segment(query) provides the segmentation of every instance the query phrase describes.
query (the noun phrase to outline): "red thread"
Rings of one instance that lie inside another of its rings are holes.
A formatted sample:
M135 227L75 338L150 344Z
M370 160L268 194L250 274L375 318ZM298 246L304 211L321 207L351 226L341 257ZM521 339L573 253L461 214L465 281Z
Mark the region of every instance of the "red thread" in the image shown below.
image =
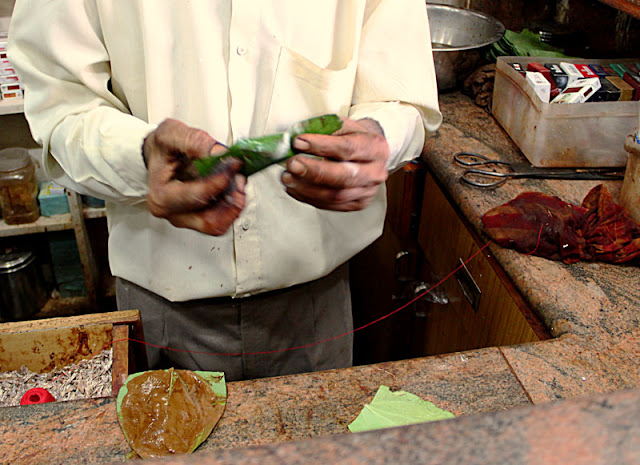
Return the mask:
M161 346L130 338L126 338L118 339L106 344L105 347L118 342L128 341L147 345L151 347L179 352L217 356L265 355L303 349L330 342L337 339L347 336L364 329L392 316L431 292L442 284L489 246L488 242L464 262L433 286L397 309L379 318L347 332L319 341L288 348L265 351L253 352L221 353L214 353L199 351L193 351Z
M536 245L534 249L530 252L523 255L532 255L538 250L540 243L542 231L545 224L541 224Z

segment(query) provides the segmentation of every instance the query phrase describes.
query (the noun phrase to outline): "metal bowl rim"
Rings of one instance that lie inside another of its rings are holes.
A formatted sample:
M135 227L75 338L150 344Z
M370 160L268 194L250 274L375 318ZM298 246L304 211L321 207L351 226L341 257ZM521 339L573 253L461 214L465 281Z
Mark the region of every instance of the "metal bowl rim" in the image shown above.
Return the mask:
M481 43L456 47L452 47L440 48L432 45L432 49L434 52L459 51L481 48L485 46L490 45L500 40L504 35L506 30L504 24L497 19L485 13L474 10L456 7L448 5L433 3L426 3L427 11L431 7L438 10L457 12L463 12L472 16L476 16L493 24L496 28L496 33L489 39Z

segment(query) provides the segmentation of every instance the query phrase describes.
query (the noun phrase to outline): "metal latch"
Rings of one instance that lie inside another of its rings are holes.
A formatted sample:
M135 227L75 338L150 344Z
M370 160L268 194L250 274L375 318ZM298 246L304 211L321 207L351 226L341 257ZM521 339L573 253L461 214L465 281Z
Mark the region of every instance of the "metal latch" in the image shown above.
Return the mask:
M475 281L462 259L460 257L461 268L454 274L462 290L464 295L469 302L475 312L478 312L478 310L482 293L481 290Z

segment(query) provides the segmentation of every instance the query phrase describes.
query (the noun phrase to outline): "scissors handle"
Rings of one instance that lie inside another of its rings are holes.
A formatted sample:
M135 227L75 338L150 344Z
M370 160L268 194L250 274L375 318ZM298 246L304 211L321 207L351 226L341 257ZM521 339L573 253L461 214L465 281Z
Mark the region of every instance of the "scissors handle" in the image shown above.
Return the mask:
M484 188L493 188L501 185L506 182L509 178L513 176L513 173L498 172L475 169L466 169L461 176L461 180L466 183L475 187Z
M508 162L492 159L478 153L462 151L455 154L453 159L460 165L469 167L478 166L499 165L510 166L512 165Z

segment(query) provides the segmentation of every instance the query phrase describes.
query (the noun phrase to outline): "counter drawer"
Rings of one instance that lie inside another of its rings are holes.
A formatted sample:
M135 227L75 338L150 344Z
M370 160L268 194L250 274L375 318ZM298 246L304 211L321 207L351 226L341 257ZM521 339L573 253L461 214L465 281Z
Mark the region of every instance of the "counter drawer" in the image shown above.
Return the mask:
M541 326L537 321L530 324L533 313L517 294L514 299L515 288L505 284L495 268L497 264L488 259L488 252L482 252L434 291L436 298L424 299L417 306L418 323L415 341L425 355L430 355L496 346L510 345L538 341L547 337L543 332L532 329ZM431 284L436 283L458 267L480 249L479 242L444 194L432 176L428 175L426 179L418 238L418 242L425 256L426 264L423 271L422 279Z

